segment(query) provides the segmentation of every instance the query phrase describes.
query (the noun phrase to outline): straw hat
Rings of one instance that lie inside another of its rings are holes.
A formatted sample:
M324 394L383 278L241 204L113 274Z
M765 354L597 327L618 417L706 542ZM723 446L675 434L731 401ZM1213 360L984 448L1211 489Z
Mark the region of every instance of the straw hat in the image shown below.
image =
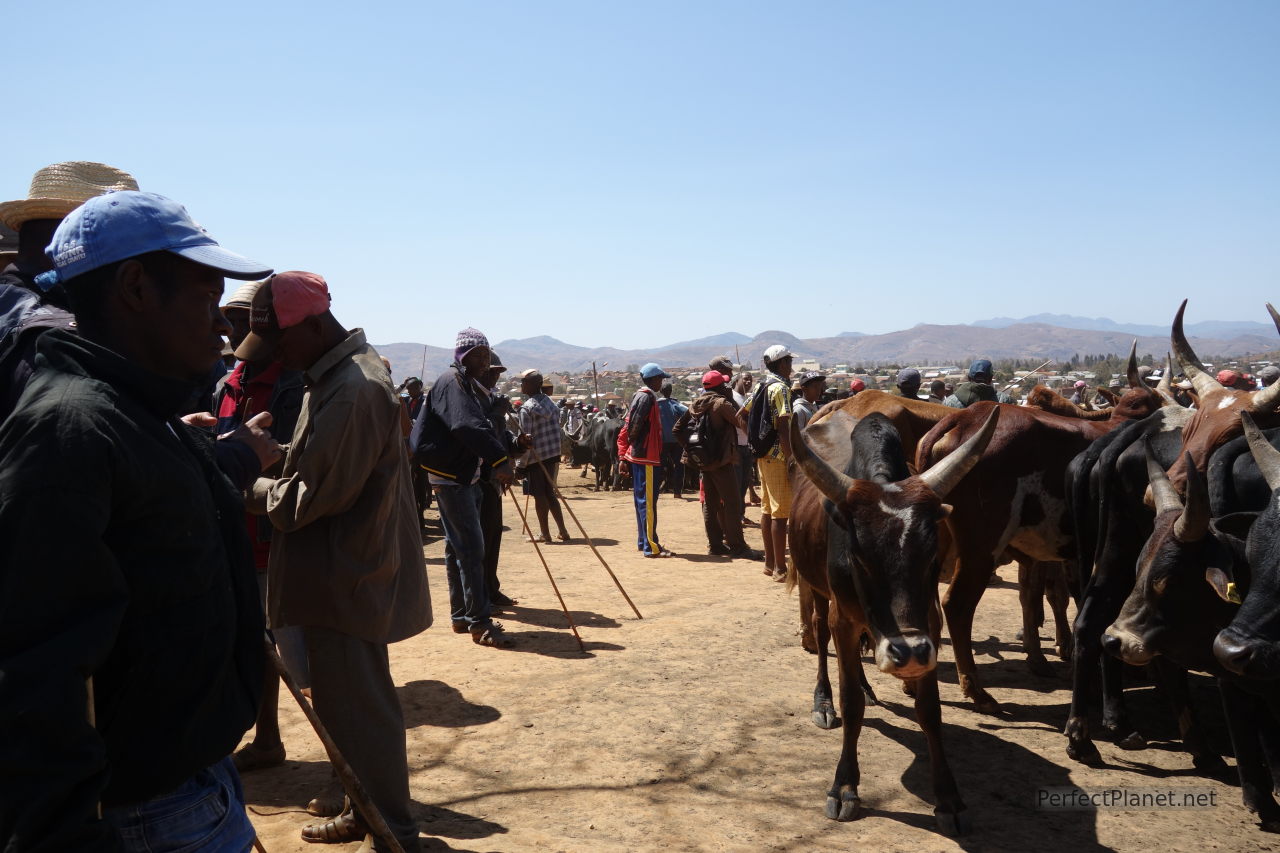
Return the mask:
M33 177L27 199L0 203L0 222L16 230L25 222L36 219L61 219L89 199L112 191L140 189L136 181L129 173L101 163L80 161L53 164L41 169Z

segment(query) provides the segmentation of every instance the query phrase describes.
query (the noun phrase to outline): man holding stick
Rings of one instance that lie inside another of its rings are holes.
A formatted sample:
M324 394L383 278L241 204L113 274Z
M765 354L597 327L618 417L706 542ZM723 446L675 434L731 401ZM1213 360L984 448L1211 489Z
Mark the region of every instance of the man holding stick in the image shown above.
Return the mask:
M280 477L256 480L249 508L265 512L275 530L269 560L268 605L272 626L301 626L305 638L314 709L402 847L410 853L419 849L419 832L411 815L403 714L389 668L387 645L416 635L431 624L431 609L414 499L400 426L401 408L381 360L359 329L346 330L331 313L327 282L314 272L285 272L266 280L253 297L249 333L236 355L250 361L275 357L285 369L303 370L306 393ZM363 839L369 819L350 809L333 820L304 827L301 837L306 841L342 842Z
M529 369L521 373L521 393L526 396L519 413L521 433L531 436L531 445L520 465L524 468L528 492L533 498L540 531L538 542L551 543L548 515L554 517L558 529L557 540L564 542L570 539L564 523L562 510L556 495L555 485L559 466L559 439L558 418L555 405L541 389L543 377L537 370Z

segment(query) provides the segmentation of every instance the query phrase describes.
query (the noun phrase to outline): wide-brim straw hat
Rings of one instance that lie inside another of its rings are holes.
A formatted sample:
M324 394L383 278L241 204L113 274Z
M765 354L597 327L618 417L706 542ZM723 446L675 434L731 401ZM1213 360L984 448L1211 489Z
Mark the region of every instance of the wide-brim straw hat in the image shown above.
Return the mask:
M54 164L41 169L32 177L28 198L0 203L0 222L17 231L24 222L39 219L61 219L88 200L112 191L139 189L137 182L129 173L105 164L86 161L73 161Z

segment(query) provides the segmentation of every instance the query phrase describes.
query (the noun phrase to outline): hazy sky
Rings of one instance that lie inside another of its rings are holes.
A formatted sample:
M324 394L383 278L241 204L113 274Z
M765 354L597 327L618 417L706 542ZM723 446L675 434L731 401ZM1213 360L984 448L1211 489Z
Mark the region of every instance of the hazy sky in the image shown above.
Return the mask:
M1280 298L1280 2L697 2L320 2L65 2L8 4L5 11L8 124L0 198L20 198L36 168L60 160L97 159L127 169L148 189L180 199L223 245L283 269L311 269L328 277L340 321L365 327L374 342L415 341L451 346L456 329L473 324L497 340L547 334L581 345L652 346L719 332L782 328L805 337L1050 312L1108 316L1122 322L1168 322L1182 296L1192 297L1187 319L1267 319L1263 302Z

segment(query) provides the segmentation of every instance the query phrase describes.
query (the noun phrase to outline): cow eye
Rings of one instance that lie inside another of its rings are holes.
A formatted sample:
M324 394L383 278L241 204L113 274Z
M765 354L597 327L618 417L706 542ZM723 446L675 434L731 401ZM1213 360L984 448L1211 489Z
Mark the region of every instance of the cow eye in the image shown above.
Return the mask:
M1151 588L1154 595L1162 596L1165 592L1168 580L1168 576L1162 576L1153 580Z

